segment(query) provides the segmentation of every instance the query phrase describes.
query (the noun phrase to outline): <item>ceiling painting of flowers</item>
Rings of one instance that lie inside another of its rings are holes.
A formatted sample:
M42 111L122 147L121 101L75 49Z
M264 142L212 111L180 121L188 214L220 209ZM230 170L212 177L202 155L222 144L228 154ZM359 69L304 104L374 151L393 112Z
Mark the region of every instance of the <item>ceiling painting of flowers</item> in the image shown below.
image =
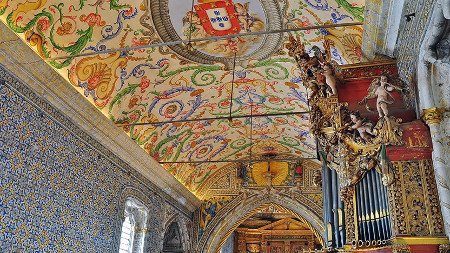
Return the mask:
M79 0L75 1L49 0L0 0L0 19L15 32L105 115L121 128L152 157L161 162L194 162L185 164L163 164L167 169L194 193L220 166L229 166L224 161L240 161L266 152L253 147L269 143L282 155L310 158L315 157L315 141L309 130L307 95L296 66L284 47L287 41L287 33L267 34L219 39L212 41L187 41L213 36L200 22L195 7L205 1L175 0L144 0L140 1L104 0ZM305 27L328 23L337 24L363 21L364 0L263 0L257 1L233 0L233 6L236 16L237 33L241 34L288 28ZM342 27L292 32L302 37L309 49L314 45L321 47L324 37L332 42L332 57L340 64L356 63L363 60L360 49L362 34L361 26ZM181 40L185 42L166 45L160 44ZM219 160L221 163L194 163ZM158 42L161 46L145 47Z

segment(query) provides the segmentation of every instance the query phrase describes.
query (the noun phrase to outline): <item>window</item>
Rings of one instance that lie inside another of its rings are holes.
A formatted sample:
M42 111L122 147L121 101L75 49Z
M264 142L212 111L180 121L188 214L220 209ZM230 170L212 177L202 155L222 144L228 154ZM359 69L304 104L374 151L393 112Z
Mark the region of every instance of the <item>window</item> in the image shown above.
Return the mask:
M125 204L124 217L125 217L122 225L122 229L121 233L119 253L139 253L143 252L145 240L146 233L148 209L139 201L133 198L128 198Z
M129 216L126 216L122 226L121 238L120 243L120 248L119 253L125 253L132 252L133 236L133 231L134 229Z

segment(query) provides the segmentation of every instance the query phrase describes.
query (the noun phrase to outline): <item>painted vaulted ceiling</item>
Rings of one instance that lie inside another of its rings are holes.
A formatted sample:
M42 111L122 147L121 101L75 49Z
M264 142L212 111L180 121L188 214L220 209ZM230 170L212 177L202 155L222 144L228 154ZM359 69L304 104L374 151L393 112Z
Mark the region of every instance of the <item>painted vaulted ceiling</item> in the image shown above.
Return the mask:
M257 159L268 154L300 158L314 158L316 154L314 137L309 133L308 107L306 89L302 86L297 67L284 48L289 33L268 34L210 41L194 41L211 35L203 27L191 0L72 0L0 0L1 20L15 32L104 114L120 127L151 156L158 161L190 190L195 193L217 170L237 160ZM233 0L241 33L342 23L362 22L364 0ZM310 50L313 44L321 47L324 37L333 42L332 57L340 64L361 62L361 48L362 30L361 25L291 32L302 37ZM208 163L179 163L179 162L212 161ZM185 40L168 46L162 43ZM145 47L156 42L159 46ZM122 48L134 48L127 51Z

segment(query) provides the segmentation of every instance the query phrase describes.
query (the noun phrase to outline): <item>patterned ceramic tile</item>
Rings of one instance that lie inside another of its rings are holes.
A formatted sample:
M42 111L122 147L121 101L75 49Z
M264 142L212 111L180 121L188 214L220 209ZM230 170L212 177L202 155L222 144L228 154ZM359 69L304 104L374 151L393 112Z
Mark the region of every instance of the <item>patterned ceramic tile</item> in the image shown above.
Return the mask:
M154 186L127 166L119 166L112 154L100 152L96 147L101 148L74 126L68 126L70 122L18 82L1 69L2 78L9 81L0 81L0 247L2 252L114 252L118 248L124 202L127 196L134 196L142 200L150 210L148 224L149 230L146 240L149 252L159 252L164 231L163 216L165 208L170 200L161 192L155 191ZM179 209L175 208L183 217L187 217Z

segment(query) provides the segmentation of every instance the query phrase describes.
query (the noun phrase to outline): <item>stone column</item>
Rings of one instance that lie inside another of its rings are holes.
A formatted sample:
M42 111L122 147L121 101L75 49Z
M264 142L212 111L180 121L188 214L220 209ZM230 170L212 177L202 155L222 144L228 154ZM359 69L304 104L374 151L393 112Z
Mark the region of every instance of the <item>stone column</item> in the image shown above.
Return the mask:
M147 232L147 223L146 225L147 217L147 212L143 210L139 209L135 209L133 213L133 214L135 221L135 226L133 242L133 248L132 252L141 253L142 253L145 245L145 239Z
M428 124L432 138L433 148L433 163L440 202L441 209L444 221L445 230L448 237L450 237L450 163L449 144L445 142L444 138L448 138L445 134L445 126L442 124L444 109L433 107L435 108L423 109L423 120Z

